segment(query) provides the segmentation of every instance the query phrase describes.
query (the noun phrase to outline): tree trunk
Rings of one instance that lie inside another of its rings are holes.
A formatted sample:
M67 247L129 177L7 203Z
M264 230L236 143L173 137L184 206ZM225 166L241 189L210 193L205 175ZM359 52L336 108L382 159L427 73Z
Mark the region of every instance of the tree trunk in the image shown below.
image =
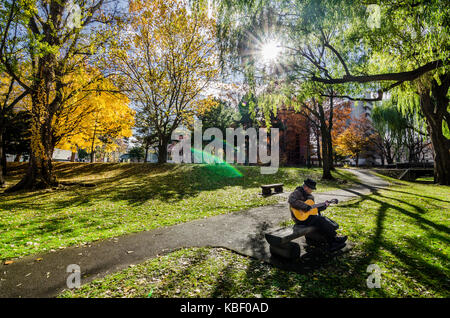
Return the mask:
M307 147L306 151L307 149L306 157L307 155L306 162L308 170L310 167L311 169L311 153L310 148L311 150L310 143L310 139L308 134L307 143Z
M426 118L434 152L434 182L443 185L450 185L450 140L444 136L442 127L443 121L448 114L447 109L449 101L446 95L450 84L450 75L447 74L442 80L442 84L440 86L434 79L432 85L432 98L428 89L421 94L421 109Z
M97 132L97 127L98 113L97 115L94 128L93 137L91 145L90 162L93 163L94 163L95 159L95 140Z
M168 143L166 140L162 139L161 141L161 138L158 144L158 163L166 163L167 161L167 149Z
M386 154L386 158L387 164L393 164L394 161L390 151L390 149L389 149Z
M4 152L3 147L3 129L0 128L0 188L2 188L5 186L4 173L6 166L4 166L3 159L4 154L2 153Z
M320 148L320 141L318 132L316 132L316 139L317 151L318 163L319 167L322 167L322 160Z
M1 161L3 177L6 177L7 175L7 162L5 142L3 145L3 153L0 159Z
M323 165L323 170L322 179L328 180L332 180L334 179L331 174L332 166L333 166L332 161L332 151L329 147L329 139L331 139L331 135L325 127L321 127L322 137L322 143Z
M436 127L433 128L435 129L431 128L431 137L435 156L434 157L434 182L443 185L450 185L450 167L449 148L450 150L449 140L443 140L441 135Z
M329 136L328 137L328 141L327 139L328 145L329 157L328 157L330 169L331 171L335 171L333 153L332 141L331 132L328 132Z
M48 188L58 185L56 178L53 173L52 158L53 154L52 121L55 110L54 102L59 102L55 99L49 106L47 98L50 94L49 83L52 76L49 72L51 72L52 67L47 64L52 62L47 60L40 63L40 73L37 77L38 79L33 85L31 90L32 110L31 109L32 116L30 128L31 134L31 144L30 159L25 176L17 184L6 190L6 192L12 192L24 189L30 190Z
M4 192L12 192L24 189L30 190L47 188L59 185L53 173L53 167L51 159L52 150L46 151L48 157L50 153L50 159L41 157L36 155L34 151L31 152L27 170L25 175L20 182L8 189Z
M145 146L145 152L144 163L147 163L147 159L149 150L149 146L147 143Z
M413 152L412 147L411 145L407 147L408 149L408 163L410 166L413 162L414 161L413 158L414 153Z
M75 162L76 152L72 152L71 155L70 161L73 162Z

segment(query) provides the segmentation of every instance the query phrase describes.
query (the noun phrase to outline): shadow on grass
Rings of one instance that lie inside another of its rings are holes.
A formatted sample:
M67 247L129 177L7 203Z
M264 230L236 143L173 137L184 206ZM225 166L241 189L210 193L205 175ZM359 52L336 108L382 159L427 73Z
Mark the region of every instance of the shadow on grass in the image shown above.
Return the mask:
M241 166L237 167L218 165L137 164L103 164L64 163L54 166L59 179L95 182L96 188L85 188L78 186L72 186L52 191L20 192L9 194L0 194L5 200L0 204L0 208L11 208L7 200L12 200L15 208L40 208L50 196L54 196L51 203L56 208L65 208L73 206L89 205L94 201L104 200L113 201L124 201L128 204L134 206L141 205L150 200L160 200L166 202L176 202L187 198L196 196L203 191L213 191L232 186L237 186L243 189L254 189L258 191L261 184L267 183L284 182L286 186L296 186L307 176L319 178L321 172L317 169L293 172L293 170L279 169L277 173L272 175L261 175L258 167ZM97 179L88 179L95 172ZM342 173L343 178L347 177Z
M357 194L362 198L356 202L348 203L344 203L341 207L354 207L358 206L361 202L365 200L369 200L380 204L379 215L383 216L383 214L387 208L393 209L414 219L421 228L427 229L425 225L429 226L437 230L445 233L450 235L450 229L446 226L442 224L438 224L427 219L421 216L425 214L425 210L422 208L409 202L398 199L394 197L386 196L381 194L377 191L373 191L371 195L361 195L354 191L347 189L344 190L346 191ZM407 210L381 200L375 198L378 197L393 200L408 205L413 208L418 212L414 213ZM410 195L414 195L413 193L409 193L390 189L383 189L386 191L405 193ZM428 198L445 202L449 202L447 201L441 200L430 197L426 197ZM377 226L382 226L382 220L381 222L377 222Z
M170 279L164 279L165 283L158 287L160 289L168 291L171 293L177 289L180 289L181 296L182 297L193 297L182 293L192 288L192 286L180 286L180 282L184 281L188 277L198 277L199 268L205 266L209 256L207 251L198 248L193 256L188 258L189 265L185 267L182 271L178 272L172 271ZM168 297L174 297L172 294ZM177 297L179 295L174 295Z
M428 196L421 194L423 195L419 195L423 198L425 198L437 201L448 203L450 203L450 201L437 198L436 197ZM415 195L414 193L410 192L408 192L396 190L389 188L387 188L385 189L391 192L402 193L402 194Z
M410 220L412 226L417 227L426 232L428 238L433 237L440 241L448 242L450 232L448 226L427 219L425 210L411 201L403 200L381 193L374 187L371 195L362 195L351 190L348 191L360 195L356 201L342 204L340 208L351 208L359 207L363 201L371 201L377 204L373 234L358 247L358 251L342 257L328 257L324 255L301 261L296 264L286 261L275 266L268 276L264 276L264 282L262 290L270 290L274 287L282 290L299 289L303 296L314 297L334 297L339 296L338 290L353 289L365 295L369 290L366 285L367 273L367 266L378 262L385 257L386 252L393 255L395 262L399 262L403 283L407 282L407 288L414 289L414 283L410 287L410 281L419 283L429 289L441 293L449 293L450 287L448 279L448 272L445 268L435 263L448 264L448 255L428 246L424 238L408 237L403 240L407 242L407 247L398 246L395 241L397 237L390 232L390 223L386 227L386 222L391 221L394 213L399 213ZM259 266L260 261L252 260L245 277L249 286L259 285L261 276L253 271ZM383 288L370 291L371 295L379 297L389 297L389 291ZM256 244L259 237L255 237L255 242L250 245L258 253L262 253L259 249L261 245ZM388 188L384 191L390 192L403 193L413 196L418 195L413 193L394 190ZM311 276L318 272L326 273L318 276L317 281L311 282ZM384 286L393 285L394 282L385 280ZM441 202L449 202L428 196L427 198ZM398 292L406 294L415 292L407 290ZM407 233L414 234L414 229L408 229ZM401 204L411 207L405 209ZM388 201L391 200L398 202L397 204ZM292 273L287 275L286 270ZM383 255L379 252L383 249ZM218 286L219 290L224 286Z
M95 177L96 188L86 188L78 186L65 187L57 190L23 191L5 194L0 194L0 230L10 232L4 239L8 239L7 246L26 239L30 240L53 233L72 238L78 235L91 234L98 231L97 226L104 232L111 222L118 228L127 222L134 223L139 222L139 215L150 219L147 224L157 215L152 207L139 207L152 200L159 200L155 205L170 203L179 205L182 200L197 196L204 191L212 191L211 204L216 208L226 208L219 202L214 202L215 195L214 191L234 187L233 193L242 189L254 189L255 194L260 191L260 183L273 183L280 180L287 180L286 184L292 184L305 175L315 175L321 172L317 170L308 170L280 169L278 173L273 175L261 175L258 167L238 167L242 177L237 174L236 168L210 165L140 164L98 164L62 163L55 165L55 170L60 180L74 179L78 181L90 181ZM12 174L19 175L24 172L26 164L12 166ZM122 218L119 214L128 214L127 210L131 210L129 216ZM166 217L171 217L169 212Z
M444 236L450 234L450 229L446 226L429 220L421 215L425 215L425 210L419 206L406 201L382 194L376 191L371 195L362 195L360 199L355 202L344 204L340 207L358 207L363 201L368 200L380 204L376 214L376 226L370 240L360 248L368 253L355 264L360 271L364 271L366 266L373 263L380 257L380 249L383 249L394 255L407 268L408 274L425 285L429 288L438 290L441 288L448 291L450 288L447 278L447 272L428 262L424 260L427 258L431 259L436 258L445 259L448 263L448 257L438 252L431 250L429 246L426 246L420 238L416 239L407 238L409 248L399 248L392 240L386 232L384 226L388 209L391 211L398 212L408 217L414 221L414 224L430 234L438 237L442 240L449 241L449 237ZM382 199L397 201L400 204L406 204L418 212L415 213L407 210L397 205L386 202ZM413 195L417 194L393 190L389 188L384 191L398 192ZM428 197L435 200L449 202L435 198ZM444 234L435 233L437 231ZM388 235L388 239L384 238Z
M64 236L65 240L69 241L72 239L84 239L80 235L80 231L84 233L98 230L100 226L102 231L114 228L115 224L104 224L102 219L94 219L87 217L78 217L75 224L69 216L58 216L47 219L42 219L36 220L30 219L16 224L18 228L26 228L26 232L17 231L11 232L8 237L8 242L13 242L18 245L25 244L22 242L33 241L38 241L41 243L45 243L49 235L54 236ZM3 229L7 226L1 225L0 229Z

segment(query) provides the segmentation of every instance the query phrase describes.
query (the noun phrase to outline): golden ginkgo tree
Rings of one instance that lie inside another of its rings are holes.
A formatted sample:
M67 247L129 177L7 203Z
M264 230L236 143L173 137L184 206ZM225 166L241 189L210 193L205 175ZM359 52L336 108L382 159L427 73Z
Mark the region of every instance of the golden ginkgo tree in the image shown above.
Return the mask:
M117 145L114 140L118 138L129 137L132 135L132 128L134 124L134 119L135 111L129 107L129 99L116 88L109 79L103 78L97 79L93 81L92 77L101 76L98 70L90 68L84 68L71 75L71 85L68 89L68 93L75 90L76 92L55 115L53 125L54 129L53 134L54 147L70 150L74 152L77 148L88 149L91 155L91 163L94 159L96 146L101 144L105 146L107 152L114 151Z
M68 93L68 77L80 68L88 64L92 66L101 54L100 47L106 47L110 41L110 34L105 31L105 26L113 23L118 2L110 0L87 1L83 0L64 1L58 0L31 0L17 1L1 2L0 26L3 36L0 47L0 71L6 72L21 88L31 101L30 122L30 160L24 176L15 186L7 189L8 192L24 189L46 188L56 186L58 182L53 170L52 160L54 145L53 135L55 118L73 96L77 94L77 90Z

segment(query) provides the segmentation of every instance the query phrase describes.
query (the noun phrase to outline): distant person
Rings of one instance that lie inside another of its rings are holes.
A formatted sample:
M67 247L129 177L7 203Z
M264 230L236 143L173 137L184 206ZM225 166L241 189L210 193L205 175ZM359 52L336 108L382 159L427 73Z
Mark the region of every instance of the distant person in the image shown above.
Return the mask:
M316 227L320 233L324 236L327 241L330 251L336 250L342 248L345 244L346 239L347 241L347 236L340 237L336 236L336 229L338 228L338 224L330 219L321 215L320 212L324 210L330 205L328 201L318 208L318 215L308 215L306 220L299 220L290 208L291 215L295 222L297 224ZM312 195L313 190L316 190L316 182L309 178L304 181L303 185L296 188L289 196L288 202L291 208L304 212L310 211L312 207L304 202L310 200L314 201L314 197Z

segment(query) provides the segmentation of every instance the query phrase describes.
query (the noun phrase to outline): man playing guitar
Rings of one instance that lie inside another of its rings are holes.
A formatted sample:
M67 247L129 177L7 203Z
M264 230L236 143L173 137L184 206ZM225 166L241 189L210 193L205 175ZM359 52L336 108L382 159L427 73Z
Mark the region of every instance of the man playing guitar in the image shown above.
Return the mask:
M345 244L346 239L347 241L347 236L339 237L336 236L336 230L338 227L337 223L328 218L321 215L320 212L326 209L331 202L327 201L325 203L312 206L306 203L310 203L314 204L314 198L312 195L312 191L316 189L316 182L308 178L304 182L302 186L296 188L290 195L288 201L290 207L291 215L296 224L316 227L321 234L326 238L330 251L336 250L342 248ZM313 210L314 208L318 210Z

